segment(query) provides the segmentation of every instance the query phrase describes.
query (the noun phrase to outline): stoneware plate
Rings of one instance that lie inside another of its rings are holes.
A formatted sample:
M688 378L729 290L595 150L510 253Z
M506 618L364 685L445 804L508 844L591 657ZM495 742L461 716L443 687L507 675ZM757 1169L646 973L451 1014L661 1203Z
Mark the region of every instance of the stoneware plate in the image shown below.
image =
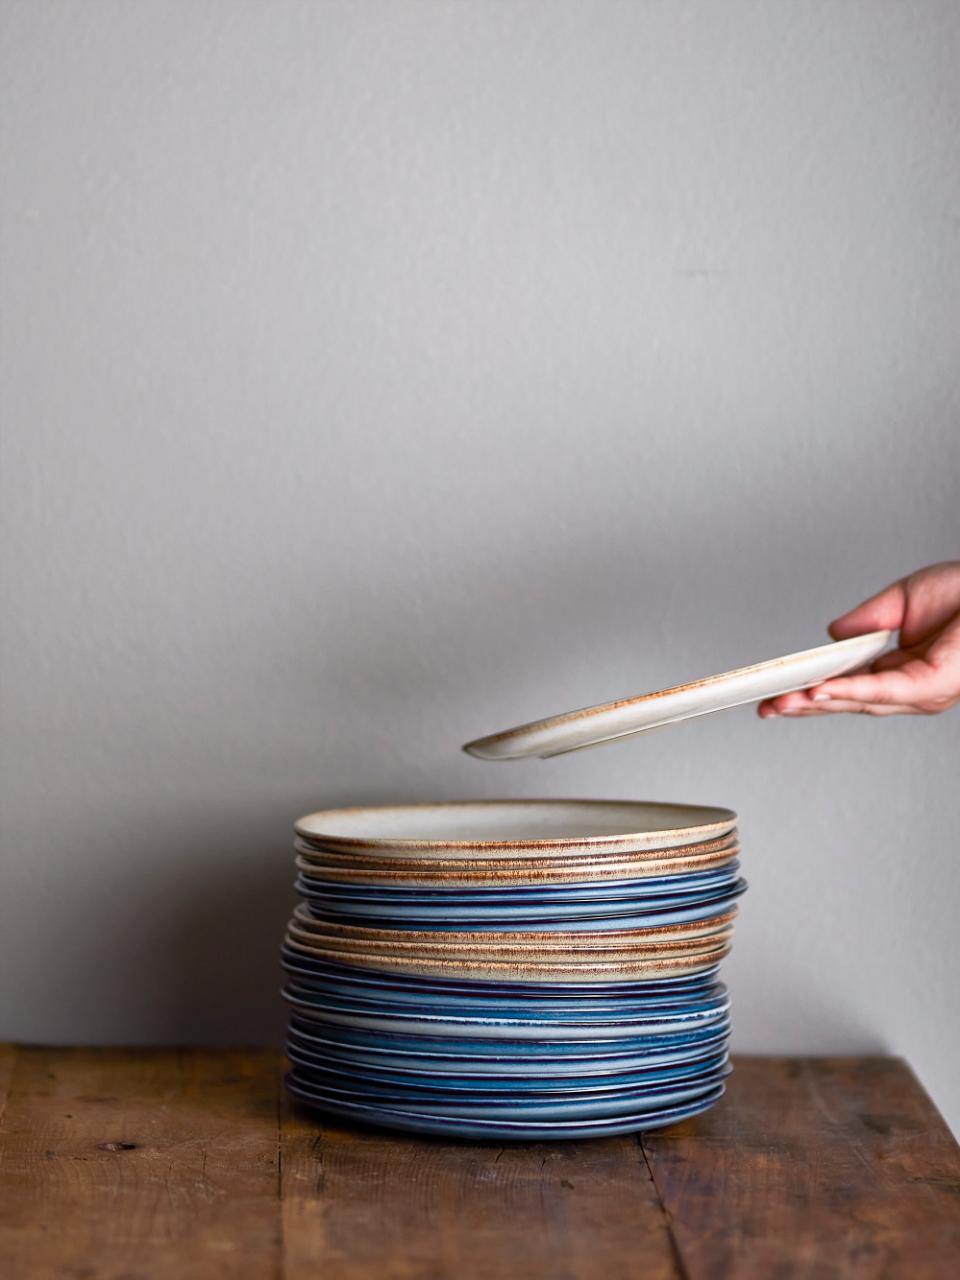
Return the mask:
M713 1001L727 997L727 990L723 983L715 983L705 990L690 994L682 992L618 999L597 999L587 994L579 998L561 999L544 999L506 994L495 998L479 999L474 996L427 995L411 998L410 993L380 992L351 989L344 984L323 979L305 979L291 974L287 987L291 994L307 1002L316 998L332 998L349 1001L360 1007L392 1012L403 1011L435 1012L453 1008L462 1013L534 1015L558 1017L645 1013L660 1011L672 1012L705 1007Z
M686 1062L708 1051L717 1052L726 1049L731 1027L729 1015L717 1024L676 1033L600 1040L559 1041L546 1035L541 1040L504 1038L442 1037L395 1033L388 1034L341 1027L313 1019L310 1014L294 1013L290 1026L290 1039L315 1056L350 1061L373 1068L383 1067L448 1072L455 1074L476 1073L544 1075L593 1074L640 1069L651 1065Z
M309 844L326 849L383 853L398 856L486 859L622 853L673 848L725 837L736 825L736 813L724 808L648 802L581 800L493 800L436 804L387 806L321 811L302 818L295 825L296 832Z
M614 858L572 859L568 862L533 860L493 862L489 860L460 863L460 869L414 867L409 871L363 867L349 868L297 859L298 869L321 879L342 884L382 887L406 886L428 888L441 884L448 888L500 888L558 886L590 878L595 881L617 881L649 876L655 877L707 870L722 866L740 855L740 846L736 843L701 855L665 858L653 855Z
M569 984L537 981L533 983L476 981L463 977L453 979L409 976L375 971L361 971L310 956L284 946L281 952L285 968L342 984L349 990L382 993L416 999L422 993L442 1000L450 996L475 998L482 1000L496 998L548 1000L593 999L642 999L662 995L694 995L707 991L717 980L718 966L714 965L695 973L660 980L620 981Z
M319 1080L309 1073L295 1068L291 1076L305 1093L313 1092L347 1102L382 1106L409 1113L427 1110L435 1114L464 1119L523 1121L534 1119L538 1121L584 1120L647 1112L690 1101L710 1091L731 1072L728 1065L696 1080L644 1086L630 1086L601 1094L573 1093L561 1098L517 1094L484 1098L478 1096L408 1095L406 1090L381 1086L353 1087L349 1077L337 1075Z
M725 1048L719 1052L710 1050L671 1065L650 1065L637 1069L602 1074L559 1077L544 1077L537 1073L520 1080L495 1074L412 1071L380 1066L368 1067L352 1064L348 1068L305 1050L292 1040L287 1046L288 1056L295 1065L319 1077L348 1070L351 1080L373 1085L400 1086L411 1092L459 1094L483 1093L492 1096L505 1093L539 1094L602 1093L632 1086L637 1087L695 1079L727 1066L729 1055Z
M307 872L299 859L298 892L337 900L351 900L400 905L458 905L468 903L483 905L512 905L526 901L543 902L642 897L700 891L704 888L735 881L740 864L735 857L719 867L691 873L625 879L609 882L585 879L556 885L549 884L467 888L442 886L394 886L346 885L338 881L328 881Z
M325 953L319 949L304 948L309 952L361 969L384 970L410 975L436 977L467 977L477 980L529 982L539 980L568 983L634 980L673 977L712 968L730 952L729 944L698 954L656 959L619 960L609 963L598 961L552 963L521 960L500 962L491 960L481 961L426 959L356 952L344 953Z
M365 1104L339 1101L331 1096L304 1089L294 1078L288 1077L287 1082L290 1093L309 1107L349 1119L383 1127L462 1138L535 1141L608 1136L663 1127L702 1113L723 1095L724 1087L721 1083L695 1101L643 1113L635 1113L608 1119L550 1121L540 1120L516 1121L455 1118L427 1112L407 1112Z
M682 913L689 918L657 924L654 916L636 917L639 924L621 928L609 919L588 922L590 929L580 929L577 922L564 921L562 929L502 930L485 929L451 930L376 927L317 918L302 904L297 906L287 928L295 936L306 936L305 940L332 945L335 940L423 945L488 949L499 944L512 947L563 946L619 946L629 944L667 942L709 934L725 928L737 917L737 907L724 904L708 905Z
M527 899L514 904L487 905L473 901L462 903L456 901L423 903L373 901L310 893L298 881L296 888L308 901L317 917L334 920L382 922L392 927L420 924L425 929L471 928L480 922L506 926L510 921L525 922L539 928L534 922L629 916L677 910L721 901L725 895L740 890L740 882L733 878L728 885L714 885L679 893L616 898L609 900L598 898L540 901Z
M463 750L482 759L505 760L536 756L545 758L800 689L807 688L872 661L887 645L891 632L877 631L659 691L577 710L535 721L467 743Z

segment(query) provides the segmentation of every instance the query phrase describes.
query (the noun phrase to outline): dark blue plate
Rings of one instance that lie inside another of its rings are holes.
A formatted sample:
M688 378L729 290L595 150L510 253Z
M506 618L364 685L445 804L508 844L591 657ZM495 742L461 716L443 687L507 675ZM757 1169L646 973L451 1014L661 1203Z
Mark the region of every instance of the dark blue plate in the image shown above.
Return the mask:
M291 1078L304 1093L351 1103L368 1104L410 1113L427 1112L462 1119L497 1119L511 1121L554 1121L607 1118L625 1114L637 1114L692 1100L711 1090L730 1074L729 1064L707 1075L691 1080L622 1088L601 1092L569 1092L563 1095L526 1094L521 1090L486 1096L478 1093L450 1095L427 1095L403 1089L351 1083L349 1077L341 1075L319 1082L297 1069L291 1071Z
M491 1096L520 1093L533 1095L600 1092L694 1079L724 1068L728 1061L728 1052L711 1050L706 1054L681 1062L625 1071L546 1077L537 1074L519 1078L487 1073L456 1074L415 1071L343 1064L303 1050L292 1039L287 1048L288 1056L297 1069L297 1075L321 1085L327 1079L347 1080L359 1087L374 1086L400 1088L408 1095L420 1091L429 1096L435 1093L478 1093Z
M532 1141L609 1136L663 1127L697 1115L711 1107L724 1093L724 1085L719 1085L694 1101L643 1113L634 1113L603 1120L534 1121L515 1121L472 1119L459 1119L428 1112L404 1112L388 1108L342 1101L304 1089L288 1076L287 1086L292 1096L314 1109L348 1119L389 1128L434 1135L476 1139L510 1140L515 1139Z
M727 996L727 988L719 982L689 994L679 991L640 996L632 993L621 997L550 997L545 999L532 995L490 997L482 995L447 993L414 993L378 990L374 988L355 988L324 978L291 976L286 988L293 997L308 1004L317 999L350 1001L356 1008L382 1011L412 1009L434 1013L445 1010L474 1013L528 1013L541 1012L545 1015L580 1015L590 1013L641 1013L658 1010L680 1010L704 1007Z
M729 1014L718 1023L687 1031L632 1037L609 1037L600 1042L592 1038L558 1040L546 1037L539 1039L519 1039L504 1037L435 1036L364 1030L339 1026L297 1013L291 1020L291 1027L314 1038L328 1049L338 1046L350 1049L461 1060L471 1058L479 1060L506 1059L520 1055L529 1059L540 1057L561 1058L631 1056L664 1048L694 1047L729 1031Z
M386 1001L364 1001L314 993L302 994L288 985L281 994L295 1007L330 1014L335 1013L373 1018L393 1018L399 1021L472 1023L506 1027L511 1025L560 1026L583 1023L608 1026L631 1022L644 1023L687 1021L696 1022L716 1015L730 1007L730 999L725 990L719 994L681 1005L616 1004L607 1008L592 1007L587 1002L571 1008L566 1004L561 1008L520 1008L499 1004L489 1009L457 1004L422 1006L400 1005Z
M704 920L719 914L747 890L746 881L739 879L721 893L711 893L693 903L668 909L644 909L643 904L615 904L616 914L604 915L601 908L576 908L576 914L559 915L559 908L544 908L543 915L534 915L531 911L521 917L502 911L482 918L463 915L451 909L442 921L411 919L399 915L399 907L394 914L379 917L383 926L402 931L416 930L426 932L550 932L561 931L590 932L661 927ZM327 904L308 899L307 907L315 919L370 928L371 915L358 916L335 910Z
M356 893L350 888L301 876L294 881L294 889L319 909L344 914L365 915L378 919L396 915L398 919L443 919L446 914L492 918L513 915L537 915L552 910L564 915L583 912L650 910L705 900L737 882L736 869L724 876L687 886L680 884L613 893L599 891L571 893L541 891L524 895L496 893L482 898L475 893L434 892L429 895L402 895L398 892Z
M388 1071L421 1078L448 1076L517 1079L572 1080L588 1076L605 1076L646 1071L652 1068L688 1065L708 1056L727 1051L730 1031L728 1026L711 1037L694 1044L656 1046L651 1049L612 1053L598 1048L594 1053L562 1056L530 1056L514 1051L503 1054L482 1056L418 1054L414 1052L389 1052L330 1044L321 1044L301 1038L291 1030L287 1047L309 1056L329 1070L344 1064L350 1071Z

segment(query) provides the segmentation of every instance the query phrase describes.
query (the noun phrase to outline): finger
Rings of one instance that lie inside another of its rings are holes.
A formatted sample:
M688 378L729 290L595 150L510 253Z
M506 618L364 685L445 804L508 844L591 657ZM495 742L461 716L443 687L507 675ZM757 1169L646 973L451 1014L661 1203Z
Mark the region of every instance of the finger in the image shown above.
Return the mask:
M902 648L897 648L883 654L869 665L869 670L876 672L897 669L903 666L908 662L915 659L918 655ZM854 672L847 675L858 674Z
M925 710L917 706L906 704L872 704L849 700L836 699L784 713L785 718L794 718L798 719L837 714L865 714L878 717L912 714L928 714Z
M830 635L836 640L846 639L876 630L899 630L906 611L906 598L905 580L899 580L830 623L827 628Z
M812 703L808 691L800 690L779 695L767 700L761 705L772 713L782 713L789 710L807 707Z
M870 674L837 677L825 682L812 691L811 700L817 702L832 698L847 699L864 703L888 705L921 705L928 702L934 702L947 695L949 691L940 687L945 682L942 673L922 659L912 658L899 667Z

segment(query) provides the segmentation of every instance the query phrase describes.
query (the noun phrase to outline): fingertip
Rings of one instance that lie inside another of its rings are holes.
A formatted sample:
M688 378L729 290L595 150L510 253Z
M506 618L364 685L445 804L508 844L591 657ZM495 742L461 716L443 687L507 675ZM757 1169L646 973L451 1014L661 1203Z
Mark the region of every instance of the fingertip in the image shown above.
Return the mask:
M870 630L871 626L863 622L862 618L857 620L858 609L848 614L842 615L829 623L827 627L828 633L834 641L840 641L864 634Z

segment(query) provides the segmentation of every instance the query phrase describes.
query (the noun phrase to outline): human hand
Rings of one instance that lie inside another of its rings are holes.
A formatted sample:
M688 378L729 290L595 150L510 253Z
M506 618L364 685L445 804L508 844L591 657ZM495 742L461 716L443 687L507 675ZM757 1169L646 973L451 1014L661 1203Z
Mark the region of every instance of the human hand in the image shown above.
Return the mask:
M799 717L848 712L885 716L897 714L938 714L960 701L960 560L929 566L895 583L829 624L828 631L835 641L882 629L899 629L899 646L856 672L830 679L810 689L786 694L762 702L757 710L763 719L781 715Z

